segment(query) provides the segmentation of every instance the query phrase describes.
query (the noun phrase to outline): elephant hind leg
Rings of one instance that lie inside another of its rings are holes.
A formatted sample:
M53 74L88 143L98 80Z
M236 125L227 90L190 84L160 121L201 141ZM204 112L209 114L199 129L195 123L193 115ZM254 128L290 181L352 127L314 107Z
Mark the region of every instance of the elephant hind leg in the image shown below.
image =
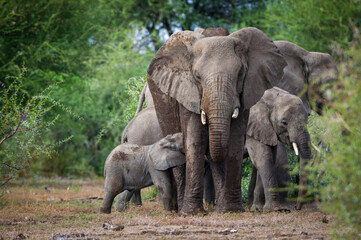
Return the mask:
M117 196L117 200L115 204L115 207L119 212L124 211L127 209L129 201L133 195L134 191L131 191L125 190Z
M132 196L131 200L133 204L138 205L142 205L141 192L141 191L139 188L138 190L134 190L133 196Z

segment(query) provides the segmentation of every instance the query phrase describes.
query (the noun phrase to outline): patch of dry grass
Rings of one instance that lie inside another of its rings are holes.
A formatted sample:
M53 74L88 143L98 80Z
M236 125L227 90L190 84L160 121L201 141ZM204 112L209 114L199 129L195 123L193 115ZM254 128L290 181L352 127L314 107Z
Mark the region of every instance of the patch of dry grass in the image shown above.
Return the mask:
M7 202L6 208L0 209L0 238L11 239L23 233L28 239L49 239L52 235L61 234L75 235L105 239L121 237L128 239L150 239L162 237L166 238L187 238L210 239L221 238L225 235L229 238L278 238L297 239L301 237L301 232L308 233L304 237L315 238L328 237L328 225L322 222L325 214L312 207L299 211L293 211L289 213L253 213L249 212L241 213L216 213L212 207L208 207L209 213L205 216L194 216L182 217L176 213L164 211L162 206L153 199L143 201L143 206L130 205L129 209L124 212L116 212L114 208L112 213L108 215L98 213L101 203L100 199L76 200L69 200L75 198L103 196L103 180L87 181L76 180L72 181L66 180L45 180L32 183L17 182L11 185L4 197ZM115 225L125 226L124 230L117 232L103 229L102 224L106 222ZM47 185L48 192L43 188ZM236 231L232 234L229 229ZM146 193L147 189L141 192Z

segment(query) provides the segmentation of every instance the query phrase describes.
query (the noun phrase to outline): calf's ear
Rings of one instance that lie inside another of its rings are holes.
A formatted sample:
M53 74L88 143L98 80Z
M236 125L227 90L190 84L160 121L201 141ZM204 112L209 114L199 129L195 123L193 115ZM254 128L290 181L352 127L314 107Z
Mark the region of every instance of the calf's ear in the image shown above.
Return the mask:
M159 170L166 170L178 166L182 165L186 163L186 158L184 154L182 133L176 133L178 134L169 135L159 141L159 146L153 149L151 155L151 159L153 162L154 169Z

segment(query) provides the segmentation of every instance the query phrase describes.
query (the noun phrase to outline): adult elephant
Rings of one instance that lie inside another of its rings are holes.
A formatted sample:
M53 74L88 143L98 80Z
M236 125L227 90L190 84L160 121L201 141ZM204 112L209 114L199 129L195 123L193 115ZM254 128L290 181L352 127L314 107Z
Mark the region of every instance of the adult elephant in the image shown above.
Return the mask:
M152 95L158 119L164 136L182 131L186 157L186 179L182 213L187 214L204 211L202 197L203 191L204 157L209 145L209 152L212 159L215 163L212 171L216 176L224 170L225 174L224 178L219 178L217 201L217 210L243 210L241 199L241 167L246 129L250 107L254 105L262 96L265 90L276 85L283 75L283 69L286 63L276 46L266 35L256 28L245 28L226 36L205 37L200 33L189 31L184 31L173 34L157 52L148 69L148 85Z
M284 70L284 74L277 86L282 89L286 90L290 93L300 97L305 105L310 114L312 107L310 106L315 106L314 110L321 115L323 103L325 99L324 92L321 86L327 83L330 83L336 79L338 73L336 64L328 53L314 52L310 52L295 44L287 41L275 41L276 46L279 48L287 63L287 65Z
M246 145L251 161L258 171L256 186L254 193L254 201L251 210L268 211L283 209L285 208L281 203L278 188L285 186L284 181L289 179L283 179L287 175L287 169L284 168L284 164L287 164L287 157L282 155L282 148L284 143L295 149L296 154L300 153L301 158L300 165L300 188L297 208L300 208L301 202L304 196L308 178L304 168L311 158L310 141L310 137L306 127L307 124L308 112L300 98L285 91L279 88L275 87L267 90L259 102L251 108L247 130ZM264 192L265 202L264 207L261 198Z

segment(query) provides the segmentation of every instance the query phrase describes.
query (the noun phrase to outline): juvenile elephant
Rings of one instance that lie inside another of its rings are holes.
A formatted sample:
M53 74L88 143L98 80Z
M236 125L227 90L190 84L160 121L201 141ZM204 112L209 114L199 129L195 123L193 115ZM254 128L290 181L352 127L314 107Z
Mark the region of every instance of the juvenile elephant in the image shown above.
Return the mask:
M286 144L293 147L297 155L300 154L300 188L297 205L300 206L300 201L304 196L305 192L303 189L307 186L307 178L304 168L311 158L310 141L310 137L306 128L308 112L301 99L279 88L275 87L267 90L259 102L251 108L248 126L247 130L246 145L250 158L258 173L257 178L253 204L251 210L270 211L284 208L280 202L278 188L280 187L278 178L277 173L282 175L282 171L286 171L282 165L287 163L287 157L278 155L283 153L281 143ZM262 191L265 196L265 202L264 207L261 198Z
M185 164L186 160L183 150L183 142L181 132L173 135L169 135L152 145L145 146L141 146L134 144L125 143L117 146L109 155L106 160L104 170L105 179L104 192L104 199L100 211L104 213L110 213L112 204L115 196L125 190L131 191L149 186L154 184L158 191L162 193L163 206L167 210L177 210L176 193L174 186L174 181L170 169L177 166Z
M286 62L275 45L266 35L256 28L245 28L226 36L206 37L200 33L189 31L184 31L173 34L157 52L148 69L148 85L153 98L157 117L164 135L182 132L184 137L184 143L187 162L185 190L182 210L182 214L191 214L203 210L203 183L205 155L208 148L211 157L214 162L211 173L217 175L224 170L225 178L217 178L221 183L216 183L217 201L217 211L228 210L232 211L243 210L241 202L241 165L249 110L262 96L265 90L275 86L281 78Z

